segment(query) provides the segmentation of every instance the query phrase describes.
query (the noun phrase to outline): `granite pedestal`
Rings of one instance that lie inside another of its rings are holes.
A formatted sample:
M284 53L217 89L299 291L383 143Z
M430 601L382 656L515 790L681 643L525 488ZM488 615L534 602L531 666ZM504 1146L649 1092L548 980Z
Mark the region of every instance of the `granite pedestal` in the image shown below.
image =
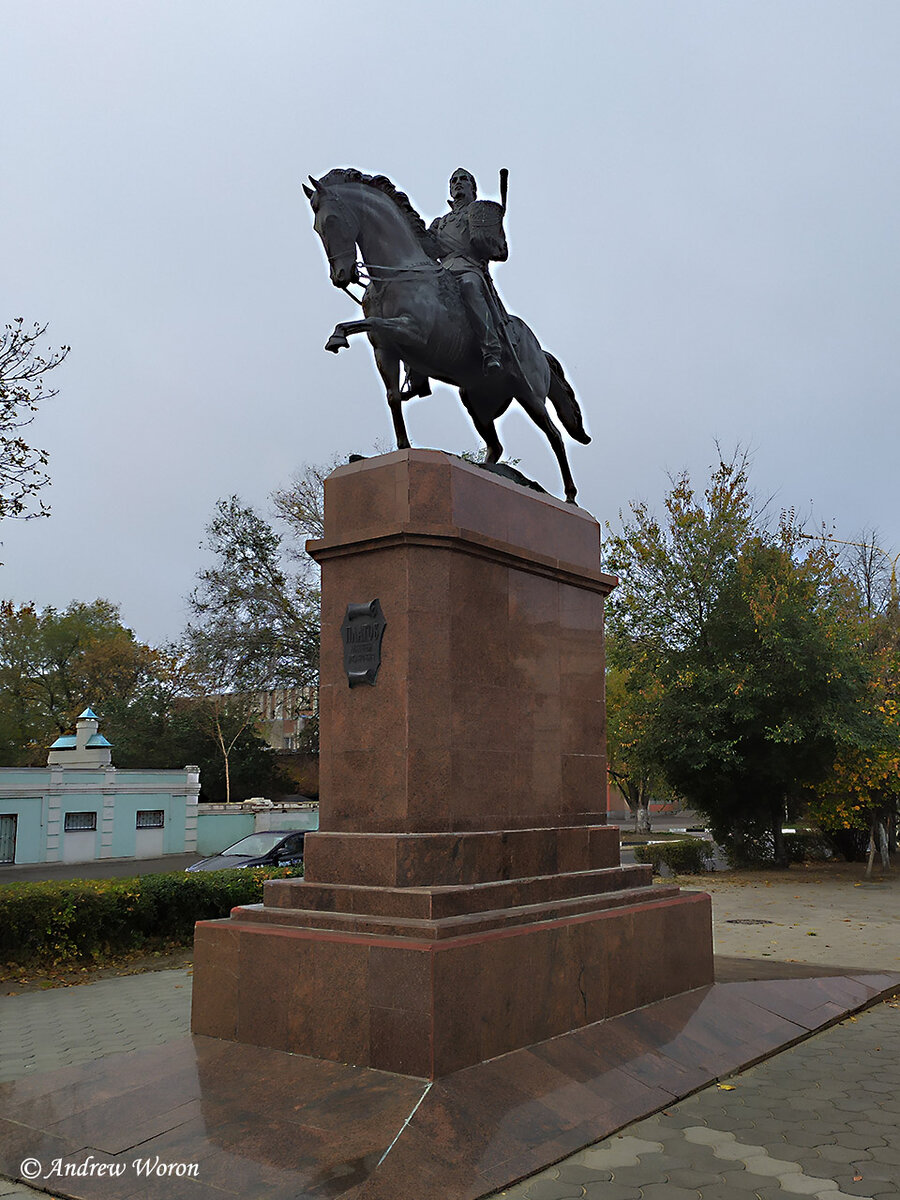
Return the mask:
M267 882L263 905L234 909L230 920L197 925L192 1029L196 1033L431 1079L712 982L710 898L652 884L650 867L620 865L617 829L606 827L603 601L616 582L599 569L600 528L588 514L436 451L409 450L342 466L326 482L325 537L309 547L322 568L320 832L306 835L306 879ZM375 685L349 686L340 631L349 607L377 600L386 622Z

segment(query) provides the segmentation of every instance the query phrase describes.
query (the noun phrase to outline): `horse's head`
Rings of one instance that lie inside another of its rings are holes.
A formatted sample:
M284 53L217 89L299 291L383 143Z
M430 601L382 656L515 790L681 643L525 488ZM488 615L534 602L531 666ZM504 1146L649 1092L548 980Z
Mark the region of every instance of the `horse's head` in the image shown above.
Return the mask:
M311 189L304 184L303 189L315 214L314 229L322 242L329 264L330 279L334 286L344 289L348 284L358 282L356 246L359 234L358 221L348 205L344 203L334 187L327 187L310 175Z

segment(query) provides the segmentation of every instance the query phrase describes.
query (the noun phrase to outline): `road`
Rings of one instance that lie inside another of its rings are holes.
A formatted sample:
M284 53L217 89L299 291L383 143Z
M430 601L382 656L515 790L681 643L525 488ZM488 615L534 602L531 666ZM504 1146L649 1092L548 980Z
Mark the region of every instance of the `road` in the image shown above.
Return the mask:
M54 880L125 878L151 874L181 871L191 864L200 861L204 856L197 854L181 854L152 859L117 858L81 863L43 863L0 867L0 884Z

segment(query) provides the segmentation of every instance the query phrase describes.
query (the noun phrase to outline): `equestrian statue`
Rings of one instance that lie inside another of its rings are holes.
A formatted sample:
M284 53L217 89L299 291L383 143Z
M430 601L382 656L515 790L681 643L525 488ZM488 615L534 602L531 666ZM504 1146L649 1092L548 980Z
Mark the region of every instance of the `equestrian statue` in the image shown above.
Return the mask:
M558 361L543 349L526 323L505 310L490 276L489 262L506 260L508 252L504 229L508 173L500 173L501 202L478 200L474 176L460 167L451 176L449 211L427 227L406 196L386 178L347 168L333 170L303 188L315 215L314 228L323 244L333 285L346 291L363 309L364 319L338 323L325 346L334 353L349 345L348 336L362 332L368 336L384 384L399 449L410 448L402 410L404 401L429 394L431 378L458 387L460 397L487 449L487 462L498 463L503 450L494 424L515 398L547 437L559 464L567 502L575 503L576 491L563 440L545 405L549 398L565 431L580 443L590 443L576 397ZM365 287L361 300L349 290L352 284Z

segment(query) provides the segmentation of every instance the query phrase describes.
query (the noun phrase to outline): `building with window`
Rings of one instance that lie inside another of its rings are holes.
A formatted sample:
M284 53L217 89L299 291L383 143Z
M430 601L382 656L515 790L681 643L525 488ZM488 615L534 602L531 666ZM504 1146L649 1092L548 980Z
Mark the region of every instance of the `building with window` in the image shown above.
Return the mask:
M89 707L79 716L74 734L59 737L49 750L47 768L0 768L0 863L84 862L108 858L153 858L196 851L199 784L199 768L190 765L180 770L119 770L111 764L112 746L100 732L98 716Z
M259 713L258 728L261 735L275 750L292 752L300 748L300 734L316 713L317 691L312 687L293 688L278 688L258 693L256 699Z

